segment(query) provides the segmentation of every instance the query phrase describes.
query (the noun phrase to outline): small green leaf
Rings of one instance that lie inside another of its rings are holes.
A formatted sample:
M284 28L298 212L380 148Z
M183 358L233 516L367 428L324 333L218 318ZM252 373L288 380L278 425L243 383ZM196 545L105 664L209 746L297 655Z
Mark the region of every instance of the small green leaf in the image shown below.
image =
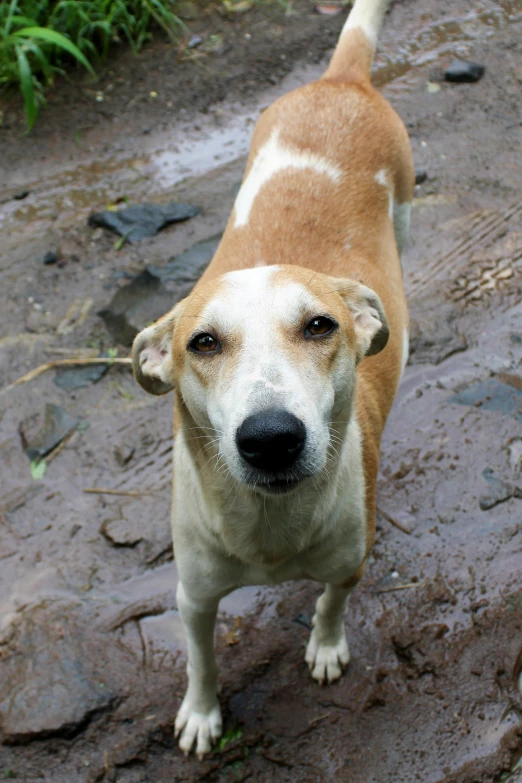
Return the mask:
M116 241L114 245L114 249L119 251L122 248L131 232L134 230L134 226L133 226L128 230Z
M238 729L231 729L225 732L218 742L215 747L215 752L221 752L225 749L227 745L242 738L243 734L243 730L236 728Z
M26 55L21 46L16 45L15 49L17 57L20 83L24 101L24 106L26 115L27 123L29 130L33 127L38 111L34 91L33 78L30 65Z
M73 55L94 77L95 73L91 65L77 46L62 34L44 27L26 27L13 33L13 35L22 38L36 38L56 45Z
M31 473L33 480L41 480L46 473L47 469L47 465L44 459L40 459L36 460L32 460L30 464Z

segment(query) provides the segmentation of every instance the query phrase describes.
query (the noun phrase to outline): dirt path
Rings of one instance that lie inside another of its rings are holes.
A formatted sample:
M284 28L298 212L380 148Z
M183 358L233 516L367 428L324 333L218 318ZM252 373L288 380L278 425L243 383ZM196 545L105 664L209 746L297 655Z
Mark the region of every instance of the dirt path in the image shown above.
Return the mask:
M226 733L219 750L203 763L183 759L172 739L173 718L184 687L184 646L175 604L175 567L170 552L169 509L171 400L148 397L134 382L126 366L112 366L103 377L84 378L51 371L29 383L0 392L3 497L0 530L0 775L29 783L256 781L337 781L349 783L515 783L518 772L506 777L522 751L520 676L522 665L522 180L521 169L522 1L481 0L459 3L405 0L392 6L376 67L376 79L409 128L417 167L428 174L416 190L411 239L404 261L412 324L412 354L384 440L380 481L378 538L363 585L354 595L347 616L352 660L341 682L322 689L309 678L303 659L310 615L319 586L307 583L238 591L223 602L217 633ZM322 65L303 64L266 90L254 74L255 102L239 93L169 128L142 133L143 110L120 117L122 130L109 137L107 117L85 134L89 144L78 147L46 117L38 140L7 138L13 165L5 168L0 208L2 338L0 348L3 387L40 363L73 355L94 356L115 348L125 357L133 332L162 313L189 289L208 260L234 199L253 121L273 97L320 74ZM199 206L202 214L139 243L115 247L115 236L87 226L87 215L125 197L134 202L180 200ZM68 435L49 455L45 476L33 479L19 431L33 446L47 404L57 405L74 420L60 422ZM486 64L486 74L478 84L449 85L440 76L455 54ZM331 45L338 22L307 19L301 24L325 33L313 56ZM285 53L284 43L267 45L271 58ZM39 163L29 157L31 146L47 158ZM42 264L46 252L56 252L58 263Z

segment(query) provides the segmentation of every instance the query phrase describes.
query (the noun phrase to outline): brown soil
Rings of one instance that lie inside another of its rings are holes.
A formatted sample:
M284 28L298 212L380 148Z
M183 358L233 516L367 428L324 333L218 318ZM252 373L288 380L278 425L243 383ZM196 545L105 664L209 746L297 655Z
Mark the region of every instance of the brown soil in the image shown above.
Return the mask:
M252 781L338 781L345 783L500 783L522 753L520 674L522 666L522 393L522 198L520 117L522 1L492 0L460 3L404 0L391 8L375 70L377 81L409 128L417 168L427 170L427 179L417 187L411 240L403 261L412 322L412 355L383 441L377 541L364 582L354 595L347 616L352 660L341 682L322 689L310 679L303 660L309 620L319 586L308 583L239 591L223 601L217 632L226 736L220 748L202 764L182 757L172 738L173 719L185 686L184 647L175 602L175 566L170 555L169 509L171 400L149 397L137 387L126 367L114 366L96 383L69 391L54 384L55 370L0 393L3 496L0 535L0 775L29 783ZM34 135L23 137L20 107L8 105L0 135L4 185L0 195L2 337L0 347L3 387L45 361L127 347L115 342L116 328L97 314L112 307L135 329L160 314L189 288L199 266L182 252L222 231L241 174L251 126L260 109L284 91L319 75L323 66L309 63L331 46L343 19L318 17L296 3L296 16L267 18L260 12L230 21L207 16L196 23L208 34L220 31L232 48L199 64L175 62L172 50L158 43L136 60L128 55L111 62L103 82L104 101L97 104L84 87L60 84ZM115 236L87 226L86 215L124 197L136 202L184 200L201 207L202 214L149 240L115 249ZM33 479L19 432L30 438L47 403L57 404L82 422L50 456L44 478ZM484 63L487 71L478 84L449 85L440 76L454 55ZM160 277L135 302L126 285L146 267ZM279 84L265 88L267 77L277 78L296 60L302 60ZM56 251L59 263L42 265L45 252ZM160 271L175 256L172 276ZM90 487L122 494L85 493Z
M76 70L71 80L58 79L46 94L48 105L43 111L33 132L24 139L25 123L21 102L14 96L0 107L3 111L3 122L0 126L1 166L38 165L57 155L63 160L68 153L77 161L79 149L98 143L98 152L130 137L133 144L137 136L169 129L181 119L199 112L205 113L224 99L256 100L261 88L279 83L297 62L317 63L336 41L345 17L344 13L334 17L318 15L309 0L297 0L288 11L278 2L263 3L247 14L226 15L217 11L215 3L199 11L199 18L186 22L187 32L177 47L162 39L162 33L156 33L155 43L145 47L139 55L115 49L109 62L98 66L96 81ZM196 34L203 40L199 46L189 49L187 43Z

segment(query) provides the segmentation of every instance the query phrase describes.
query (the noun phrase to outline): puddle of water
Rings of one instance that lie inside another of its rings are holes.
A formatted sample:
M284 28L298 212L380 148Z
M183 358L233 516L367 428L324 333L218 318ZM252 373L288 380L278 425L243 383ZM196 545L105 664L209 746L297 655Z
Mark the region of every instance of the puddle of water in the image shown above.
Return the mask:
M255 118L255 114L249 114L225 128L219 129L207 134L195 143L188 142L173 148L154 153L148 158L154 169L154 177L158 186L165 189L170 188L181 182L188 177L199 177L215 168L226 164L247 154Z
M522 15L522 5L520 0L505 0L501 3L485 4L464 16L458 16L433 22L418 31L410 41L393 42L393 46L382 50L375 63L372 81L376 86L381 87L404 76L413 69L433 62L447 55L465 57L470 46L478 40L484 40L513 21L517 20Z
M514 418L522 423L522 388L517 388L513 383L500 381L493 378L485 381L476 381L449 398L449 402L463 405L479 407L484 410L501 412Z

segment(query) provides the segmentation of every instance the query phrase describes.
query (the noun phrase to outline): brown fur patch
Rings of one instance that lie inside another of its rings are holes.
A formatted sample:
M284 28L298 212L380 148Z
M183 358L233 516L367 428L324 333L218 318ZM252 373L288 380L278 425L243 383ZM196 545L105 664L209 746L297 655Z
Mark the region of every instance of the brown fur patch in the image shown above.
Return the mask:
M327 290L326 275L351 278L374 290L382 301L391 333L386 347L377 355L364 358L357 367L356 408L362 432L368 527L367 552L373 542L375 526L375 492L381 432L392 404L401 372L404 333L409 323L397 248L385 190L374 177L384 169L396 203L412 201L414 177L408 134L402 122L382 96L373 89L364 71L371 58L359 31L353 30L342 38L326 77L284 96L263 113L256 126L246 171L250 170L261 147L277 129L281 144L295 152L306 151L317 154L344 172L341 182L289 168L264 184L256 196L247 224L236 229L233 214L214 258L191 295L186 299L174 338L174 362L177 374L183 372L187 359L186 344L208 299L219 294L220 276L228 272L255 267L262 258L266 264L286 265L278 274L280 282L291 278L307 286L339 322L340 330L349 344L355 341L353 324L337 293ZM329 372L336 351L328 352L324 343L324 371Z

